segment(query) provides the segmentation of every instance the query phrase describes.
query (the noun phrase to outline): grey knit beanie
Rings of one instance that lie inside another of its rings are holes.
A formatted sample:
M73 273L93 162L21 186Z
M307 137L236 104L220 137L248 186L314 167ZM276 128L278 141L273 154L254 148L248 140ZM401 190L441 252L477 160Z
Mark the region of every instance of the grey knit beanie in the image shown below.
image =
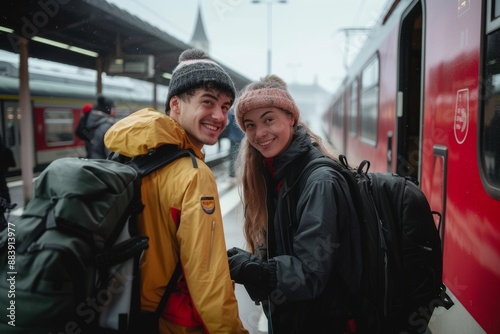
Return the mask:
M104 95L99 95L97 98L97 104L94 105L93 109L101 111L107 114L109 114L111 113L111 109L116 107L115 106L114 101L110 99L103 96Z
M201 50L195 49L190 49L183 52L179 58L179 63L173 72L169 87L165 109L168 113L170 109L169 103L172 97L183 93L191 89L211 86L222 91L229 93L234 101L236 93L235 87L231 78L225 70L220 65L209 59L207 55Z

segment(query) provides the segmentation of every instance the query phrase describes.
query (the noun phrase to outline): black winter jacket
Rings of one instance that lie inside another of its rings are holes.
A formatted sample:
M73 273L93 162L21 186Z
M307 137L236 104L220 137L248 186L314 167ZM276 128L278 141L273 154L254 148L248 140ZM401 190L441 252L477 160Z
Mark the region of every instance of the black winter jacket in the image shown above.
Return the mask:
M310 138L303 129L299 128L290 147L273 161L277 173L273 179L269 174L267 178L268 232L268 247L267 251L271 290L268 301L262 304L275 334L286 333L342 333L345 328L352 298L352 291L358 290L361 274L361 261L359 223L351 198L348 185L341 175L331 167L323 166L313 171L301 190L298 176L308 162L323 155L312 144ZM278 196L274 193L278 182L282 183Z
M86 122L86 129L90 139L90 152L88 152L88 158L95 159L106 159L111 152L105 147L104 142L104 136L107 131L115 122L114 118L113 118L108 114L104 112L97 110L93 110L87 115L89 115Z

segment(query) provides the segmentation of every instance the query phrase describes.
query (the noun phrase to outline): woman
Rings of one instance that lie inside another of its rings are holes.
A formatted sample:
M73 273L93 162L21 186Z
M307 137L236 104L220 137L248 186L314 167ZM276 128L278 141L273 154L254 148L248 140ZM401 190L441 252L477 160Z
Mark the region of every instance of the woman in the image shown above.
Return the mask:
M285 84L278 76L271 75L246 86L236 104L236 119L246 136L242 144L238 160L238 177L241 182L244 211L244 233L250 251L234 248L228 251L232 280L243 285L253 300L262 303L269 325L269 333L342 333L346 330L353 293L359 286L361 266L358 220L351 201L347 182L331 167L323 166L313 170L302 189L299 175L309 161L322 156L335 157L333 151L328 147L300 121L300 113Z

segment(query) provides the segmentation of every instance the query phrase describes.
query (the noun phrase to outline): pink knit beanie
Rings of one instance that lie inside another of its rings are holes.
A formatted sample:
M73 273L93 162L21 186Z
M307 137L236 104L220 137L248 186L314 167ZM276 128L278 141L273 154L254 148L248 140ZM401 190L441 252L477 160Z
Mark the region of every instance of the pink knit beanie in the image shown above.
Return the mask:
M265 107L275 107L283 110L291 114L296 124L300 116L297 106L292 98L286 89L286 84L278 77L274 75L271 75L254 84L250 84L238 99L236 103L236 116L239 127L244 131L243 116L249 111ZM266 83L270 83L270 85L266 85Z

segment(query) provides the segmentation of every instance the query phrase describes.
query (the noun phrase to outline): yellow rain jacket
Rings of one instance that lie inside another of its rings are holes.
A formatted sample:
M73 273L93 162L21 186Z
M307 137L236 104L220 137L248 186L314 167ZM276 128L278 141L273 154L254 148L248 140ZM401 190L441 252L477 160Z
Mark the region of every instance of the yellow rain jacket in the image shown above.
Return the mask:
M146 251L141 263L141 305L142 311L154 312L180 257L183 274L168 302L163 314L163 318L186 329L196 327L208 333L248 333L243 327L238 314L238 307L230 277L217 185L210 169L203 161L205 155L191 143L183 128L170 117L152 109L142 109L119 121L110 128L105 136L105 145L109 150L130 157L146 154L148 150L164 144L175 144L187 149L192 149L197 157L198 168L194 167L190 157L183 157L143 178L141 191L144 210L138 219L138 230L149 237L149 247Z

